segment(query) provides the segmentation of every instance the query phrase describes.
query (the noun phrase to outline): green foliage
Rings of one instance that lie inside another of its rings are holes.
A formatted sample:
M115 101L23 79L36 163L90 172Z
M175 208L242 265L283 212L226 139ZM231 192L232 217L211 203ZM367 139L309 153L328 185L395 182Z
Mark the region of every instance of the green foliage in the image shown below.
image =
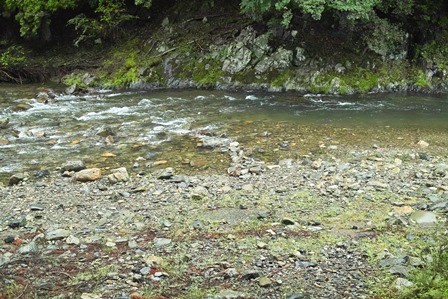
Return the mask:
M417 57L422 58L426 65L430 66L434 65L438 67L439 70L448 70L448 32L434 40L433 40L417 48Z
M15 66L24 64L26 60L25 52L22 46L13 45L13 46L8 47L5 51L1 52L0 53L0 66L9 67L13 67Z
M415 86L422 88L430 87L430 85L423 71L421 70L419 70L414 84L415 84Z
M21 36L26 36L28 37L37 35L43 21L49 23L49 16L53 13L59 10L64 9L74 8L79 2L75 0L60 0L62 1L52 0L47 1L41 0L23 0L19 1L15 0L5 0L5 8L10 11L15 12L15 19L20 23L20 32Z
M386 19L375 18L373 22L373 29L371 33L366 36L367 44L369 49L374 52L384 57L390 56L392 58L404 58L406 53L407 35L400 27L387 21Z
M400 298L407 299L441 299L448 298L448 249L445 243L435 250L433 251L432 256L433 260L430 262L422 269L415 270L410 278L414 285L405 291Z
M68 24L74 26L80 35L75 41L75 45L78 45L81 41L98 38L113 39L118 38L120 31L120 26L129 21L136 19L136 17L127 13L125 4L123 0L98 0L98 6L95 10L97 17L95 18L88 18L85 14L81 14L68 21ZM143 2L147 1L140 1Z
M316 20L320 20L324 11L345 13L344 17L352 20L361 19L368 19L369 15L373 13L373 9L382 1L378 0L367 0L363 1L357 0L278 0L274 1L266 0L242 0L240 5L242 12L257 16L261 14L271 13L274 11L282 12L282 18L281 23L286 26L290 24L295 10L309 15Z

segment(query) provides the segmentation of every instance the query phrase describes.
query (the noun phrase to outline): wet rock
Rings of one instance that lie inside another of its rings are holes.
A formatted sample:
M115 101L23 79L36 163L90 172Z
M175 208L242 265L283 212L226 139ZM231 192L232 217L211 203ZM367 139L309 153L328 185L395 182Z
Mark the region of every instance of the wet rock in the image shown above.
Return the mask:
M70 233L68 230L62 229L58 229L54 230L47 232L45 238L50 241L53 240L59 240L67 237L71 234Z
M32 106L30 104L24 103L21 103L17 104L14 108L13 106L13 111L17 112L29 110Z
M24 181L26 177L24 173L19 173L12 175L9 179L9 184L10 186L19 184L20 182Z
M437 222L436 216L433 212L425 211L416 211L412 213L410 217L410 220L418 224L426 224L433 223Z
M65 89L65 93L69 95L74 94L77 90L77 84L73 84Z
M75 173L74 177L76 181L84 182L93 181L97 180L101 178L101 169L97 168L92 168L88 169L84 169L80 171Z
M101 137L105 138L109 136L115 136L116 134L116 129L110 126L103 126L98 129L97 128L96 135L97 135Z
M9 121L9 118L0 118L0 129L4 129L8 127L9 123L10 119Z
M119 167L121 168L113 169L111 172L113 173L108 176L108 178L109 182L114 184L115 183L121 182L125 182L129 181L130 178L126 168L124 167Z
M73 171L77 172L86 168L83 161L79 160L72 160L68 161L64 164L63 164L61 168L61 172L69 171Z

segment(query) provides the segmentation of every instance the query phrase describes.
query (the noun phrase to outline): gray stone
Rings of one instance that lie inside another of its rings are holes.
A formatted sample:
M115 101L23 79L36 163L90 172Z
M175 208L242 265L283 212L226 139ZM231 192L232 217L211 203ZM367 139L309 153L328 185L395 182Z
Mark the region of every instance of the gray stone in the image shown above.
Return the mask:
M252 54L251 50L246 47L241 43L236 43L238 44L233 44L228 47L227 52L227 59L225 59L222 68L223 71L233 74L237 73L245 69L245 68L250 62L252 58Z
M36 203L31 203L30 206L31 211L43 211L44 209L45 208L41 205Z
M23 181L26 177L24 173L19 173L12 175L9 180L9 184L10 186L19 184L19 183Z
M404 290L404 289L412 286L413 284L412 282L404 278L399 277L399 278L396 279L394 283L395 288L400 291Z
M310 299L312 298L308 295L304 293L294 293L296 294L292 294L287 297L287 299Z
M395 257L382 259L379 263L380 266L385 267L390 267L398 265L403 265L407 263L409 259L409 257L408 256L404 256L402 257Z
M261 287L268 287L272 285L272 280L270 278L266 277L260 277L258 282Z
M93 181L100 179L102 175L101 174L101 169L97 168L92 168L88 169L84 169L76 173L74 177L76 181L84 182Z
M414 267L410 267L401 265L395 265L388 270L391 274L404 277L408 277L413 268Z
M411 220L416 223L419 224L428 224L437 222L436 216L437 215L432 212L426 211L416 211L411 214L410 219Z
M129 181L130 178L126 168L125 167L121 167L116 169L111 170L112 173L108 176L108 179L110 183L126 182Z
M22 245L18 250L19 253L22 254L37 253L39 252L39 248L35 241L31 241L30 243Z
M23 227L25 226L27 222L25 217L20 218L15 220L10 221L8 224L9 227L12 228L16 228Z
M83 161L79 160L70 160L72 161L68 161L64 164L63 164L61 168L61 172L70 171L74 171L76 172L82 170L86 168Z
M63 229L58 229L54 230L47 232L46 237L47 240L57 240L65 238L69 236L70 234L71 233L67 230Z
M10 260L8 257L1 255L0 256L0 267L3 265L7 264Z
M80 242L79 238L76 237L72 235L69 235L66 239L66 243L70 245L78 245Z
M173 177L175 171L174 170L172 167L168 167L168 168L163 169L155 173L155 176L159 179L171 179L169 178Z
M442 201L444 202L440 202L431 206L429 209L432 211L440 209L447 209L448 205L448 201Z
M165 246L170 244L172 240L171 239L163 238L155 238L154 240L154 244L156 247L160 247Z
M223 290L216 294L210 297L210 296L207 298L214 299L245 299L246 297L246 295L244 293L235 291L228 289L224 290Z
M75 93L77 89L77 84L72 84L72 85L66 88L65 91L66 94L70 95Z

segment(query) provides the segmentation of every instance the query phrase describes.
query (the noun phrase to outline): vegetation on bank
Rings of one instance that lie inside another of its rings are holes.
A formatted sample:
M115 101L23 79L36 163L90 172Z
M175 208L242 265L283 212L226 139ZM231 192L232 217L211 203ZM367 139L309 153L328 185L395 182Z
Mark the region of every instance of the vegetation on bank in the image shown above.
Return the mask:
M0 4L0 25L3 29L0 38L0 81L16 82L39 81L80 70L78 79L74 73L66 79L67 83L76 83L81 86L94 84L112 87L176 87L171 83L181 81L179 87L256 87L274 90L294 90L311 92L344 94L389 91L448 91L448 4L442 0L432 1L402 0L398 1L380 0L359 1L355 0L209 0L184 2L180 1L140 0L50 1L36 0L18 1L6 0ZM266 49L261 51L244 44L229 46L249 25L255 29L256 45L264 36ZM266 58L274 57L279 49L292 52L289 65L282 67L274 63L264 74L256 66ZM247 49L252 51L249 61L245 67L230 73L223 65L226 59L235 64L229 57ZM96 79L83 82L84 70L93 71ZM177 65L172 64L177 60L182 61Z

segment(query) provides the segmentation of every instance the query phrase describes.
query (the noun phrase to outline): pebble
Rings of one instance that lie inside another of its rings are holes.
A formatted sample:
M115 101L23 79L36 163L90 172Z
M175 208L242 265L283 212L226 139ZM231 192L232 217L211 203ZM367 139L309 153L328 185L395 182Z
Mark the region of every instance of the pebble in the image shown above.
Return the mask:
M22 254L37 253L40 251L38 246L36 242L34 241L32 241L27 244L25 244L19 247L18 252L18 253Z
M272 285L272 280L270 278L266 277L260 277L258 282L261 287L268 287Z
M67 162L61 166L61 172L64 172L68 171L68 172L72 171L77 172L86 168L84 162L80 160L72 160Z
M76 237L72 235L69 235L66 239L66 243L70 245L76 245L80 244L80 240Z
M69 236L70 234L71 233L67 230L63 229L57 229L55 230L54 230L47 232L45 238L50 241L53 240L57 240L65 238Z
M74 176L75 180L82 182L94 181L100 179L102 176L101 169L97 168L91 168L87 169L84 169L78 172L76 172Z
M5 243L8 244L12 243L15 239L15 237L11 235L9 235L5 237L4 240Z
M43 211L44 209L45 208L41 205L36 203L31 203L30 206L30 210L33 211Z
M165 246L170 244L172 240L167 238L155 238L154 240L154 244L156 247L160 247Z

